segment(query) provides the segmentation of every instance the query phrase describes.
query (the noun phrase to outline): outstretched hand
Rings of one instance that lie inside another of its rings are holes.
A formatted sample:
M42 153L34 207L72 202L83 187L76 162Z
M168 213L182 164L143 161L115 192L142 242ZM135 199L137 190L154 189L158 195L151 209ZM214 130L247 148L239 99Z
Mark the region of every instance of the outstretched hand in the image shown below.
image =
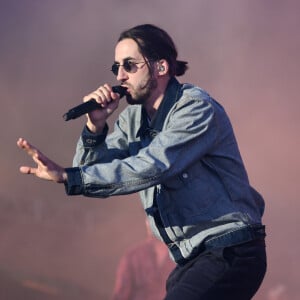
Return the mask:
M36 167L22 166L20 168L20 172L24 174L32 174L39 178L46 180L50 180L59 183L64 183L67 179L67 175L63 167L60 166L53 162L35 147L22 138L19 138L17 142L18 147L26 152L33 160L37 165Z

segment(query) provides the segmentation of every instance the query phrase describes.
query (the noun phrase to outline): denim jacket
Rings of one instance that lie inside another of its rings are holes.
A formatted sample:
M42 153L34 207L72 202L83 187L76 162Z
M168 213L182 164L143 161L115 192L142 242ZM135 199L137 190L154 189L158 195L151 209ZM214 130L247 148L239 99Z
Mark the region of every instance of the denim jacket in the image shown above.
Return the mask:
M73 168L67 168L68 180L65 185L67 194L72 195L80 194L91 197L105 197L139 192L142 204L148 217L154 234L166 243L174 261L180 264L184 263L205 248L229 246L253 240L259 235L264 236L261 220L264 210L264 200L250 185L229 118L221 105L202 89L190 84L181 84L173 77L169 83L163 100L154 118L149 122L146 114L141 105L129 105L119 116L112 133L107 135L108 128L100 135L92 134L85 127L78 142L73 164Z

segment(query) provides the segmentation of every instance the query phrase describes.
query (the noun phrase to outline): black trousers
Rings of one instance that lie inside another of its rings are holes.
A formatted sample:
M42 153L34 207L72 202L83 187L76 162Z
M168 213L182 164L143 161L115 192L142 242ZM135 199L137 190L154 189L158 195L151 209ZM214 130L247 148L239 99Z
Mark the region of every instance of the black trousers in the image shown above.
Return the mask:
M224 248L215 249L204 252L192 260L181 266L178 265L171 273L167 281L167 294L164 300L246 300L250 300L256 293L262 282L266 272L266 253L264 240L260 239L236 246Z

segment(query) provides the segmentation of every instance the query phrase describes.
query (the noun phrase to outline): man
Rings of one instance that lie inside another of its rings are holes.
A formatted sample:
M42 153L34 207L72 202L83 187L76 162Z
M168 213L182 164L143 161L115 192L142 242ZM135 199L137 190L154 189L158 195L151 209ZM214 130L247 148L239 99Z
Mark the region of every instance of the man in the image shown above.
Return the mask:
M93 98L102 105L103 109L94 111L88 114L87 121L77 146L73 168L63 168L52 161L24 139L18 139L18 146L26 151L37 164L36 168L25 166L20 168L21 172L64 184L68 195L85 195L91 197L103 197L140 192L141 201L149 220L153 233L167 245L170 255L177 265L167 281L167 291L166 300L221 299L251 299L261 284L266 270L266 260L264 239L265 235L261 219L264 209L264 202L261 196L251 187L241 158L231 124L223 108L202 89L190 84L180 84L175 77L184 74L188 63L177 60L177 50L170 36L163 30L153 25L145 24L124 31L120 36L115 49L115 61L111 69L123 87L127 89L126 99L130 105L118 116L113 133L107 135L108 130L106 121L118 106L120 96L113 92L110 85L105 84L84 98L84 102Z

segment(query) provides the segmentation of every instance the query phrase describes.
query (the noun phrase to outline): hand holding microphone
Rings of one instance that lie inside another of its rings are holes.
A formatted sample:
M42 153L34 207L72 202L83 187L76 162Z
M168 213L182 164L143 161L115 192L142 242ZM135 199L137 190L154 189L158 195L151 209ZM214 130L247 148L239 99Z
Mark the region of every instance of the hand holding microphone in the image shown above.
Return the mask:
M94 99L92 97L92 99L77 106L71 109L66 113L63 116L64 120L67 121L73 119L75 119L87 113L89 113L95 110L103 108L100 103L99 103ZM127 90L125 87L121 86L112 86L112 91L119 94L121 99L124 95L125 95Z

